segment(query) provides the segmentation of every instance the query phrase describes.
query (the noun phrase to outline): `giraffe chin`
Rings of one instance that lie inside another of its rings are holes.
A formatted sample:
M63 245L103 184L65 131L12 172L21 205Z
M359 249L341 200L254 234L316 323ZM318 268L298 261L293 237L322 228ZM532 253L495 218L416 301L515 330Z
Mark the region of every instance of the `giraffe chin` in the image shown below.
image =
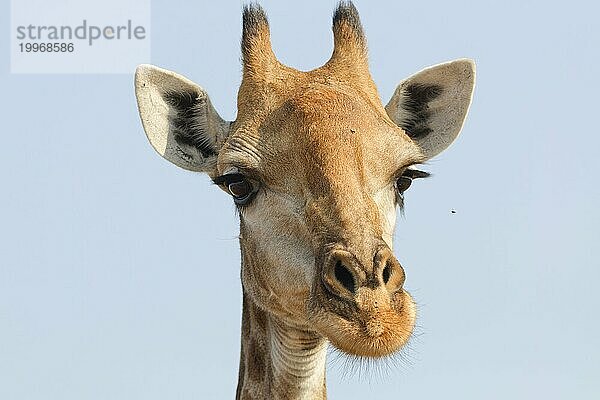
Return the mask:
M404 290L394 295L388 306L380 306L376 309L362 310L358 308L350 315L343 316L333 311L322 309L314 314L312 320L317 330L324 336L339 350L347 354L360 357L376 358L388 356L400 350L408 341L412 334L416 318L416 307L410 295Z

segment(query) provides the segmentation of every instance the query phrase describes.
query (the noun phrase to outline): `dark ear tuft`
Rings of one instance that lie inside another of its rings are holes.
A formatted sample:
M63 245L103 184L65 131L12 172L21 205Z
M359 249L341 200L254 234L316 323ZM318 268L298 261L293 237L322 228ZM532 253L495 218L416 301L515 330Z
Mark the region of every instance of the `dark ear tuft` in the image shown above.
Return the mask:
M207 113L207 98L202 96L197 92L191 90L180 92L166 92L162 96L165 101L172 109L169 119L170 126L174 136L175 141L181 145L186 145L194 147L206 158L217 154L214 147L215 143L211 143L206 119Z
M443 87L435 84L429 85L418 83L413 83L406 86L404 90L401 107L405 112L404 118L399 122L399 126L405 130L408 136L414 139L422 138L432 132L429 122L431 115L429 108L429 103L439 97L443 92Z
M475 65L473 61L468 59L459 59L427 68L401 81L385 108L389 118L405 131L420 148L423 155L428 159L432 158L450 146L459 134L461 130L471 102L475 81Z
M341 25L344 23L348 24L352 29L357 37L362 39L364 36L363 30L357 9L351 1L341 1L335 11L333 17L333 27L334 31L340 29Z
M230 123L222 119L213 107L205 90L190 80L174 72L151 65L139 65L135 72L135 90L138 107L145 133L154 150L169 162L187 170L207 173L212 177L216 172L217 154L229 135Z

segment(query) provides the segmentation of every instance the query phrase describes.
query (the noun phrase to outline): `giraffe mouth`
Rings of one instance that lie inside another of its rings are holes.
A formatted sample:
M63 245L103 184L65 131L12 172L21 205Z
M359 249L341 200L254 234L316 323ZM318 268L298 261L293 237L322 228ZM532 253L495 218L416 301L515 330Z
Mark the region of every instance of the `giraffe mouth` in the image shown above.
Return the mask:
M329 299L323 302L313 301L314 306L309 312L309 316L316 329L324 336L338 349L344 353L356 356L377 358L392 354L400 350L408 341L412 334L416 317L416 307L409 293L401 290L391 296L384 292L364 289L358 292L352 305L347 303L343 304Z

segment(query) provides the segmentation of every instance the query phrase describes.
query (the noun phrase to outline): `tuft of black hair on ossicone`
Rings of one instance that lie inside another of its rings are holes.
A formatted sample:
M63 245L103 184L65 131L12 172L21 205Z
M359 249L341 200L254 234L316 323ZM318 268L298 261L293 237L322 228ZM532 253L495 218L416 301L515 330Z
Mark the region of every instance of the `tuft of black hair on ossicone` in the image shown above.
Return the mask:
M334 13L333 18L333 27L334 31L340 28L341 24L344 23L351 27L358 39L364 39L364 34L358 11L354 5L351 1L341 1L338 5Z
M253 3L244 6L243 10L242 25L242 55L245 61L247 59L251 50L253 38L263 29L268 29L268 20L264 9L259 4Z

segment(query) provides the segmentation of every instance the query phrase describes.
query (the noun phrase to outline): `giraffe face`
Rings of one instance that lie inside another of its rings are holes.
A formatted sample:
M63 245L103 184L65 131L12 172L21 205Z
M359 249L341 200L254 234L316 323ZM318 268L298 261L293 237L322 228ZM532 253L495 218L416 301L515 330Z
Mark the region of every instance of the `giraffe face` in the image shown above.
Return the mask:
M352 5L339 8L334 17L335 52L325 65L310 72L301 72L280 64L271 51L268 26L261 8L246 8L242 45L244 75L238 96L238 114L235 122L228 123L219 117L202 88L175 73L150 66L141 66L136 73L136 93L143 124L151 144L165 158L183 168L205 172L231 197L239 209L242 256L242 281L245 293L260 307L286 322L321 334L346 353L370 357L384 356L400 349L410 337L415 322L415 307L410 295L404 290L405 270L391 250L397 210L412 180L427 175L414 167L445 149L459 133L470 103L474 81L474 64L467 60L460 60L427 69L401 82L385 109L368 71L365 42L356 11Z
M415 320L415 309L409 294L403 290L404 270L391 251L397 209L411 180L420 174L411 167L424 159L419 147L388 117L381 105L374 104L359 91L340 82L318 83L312 78L298 85L292 96L268 100L272 107L269 111L236 121L218 156L215 181L237 202L241 221L242 275L244 289L257 304L282 318L318 331L344 352L366 356L381 356L397 350L408 340Z

